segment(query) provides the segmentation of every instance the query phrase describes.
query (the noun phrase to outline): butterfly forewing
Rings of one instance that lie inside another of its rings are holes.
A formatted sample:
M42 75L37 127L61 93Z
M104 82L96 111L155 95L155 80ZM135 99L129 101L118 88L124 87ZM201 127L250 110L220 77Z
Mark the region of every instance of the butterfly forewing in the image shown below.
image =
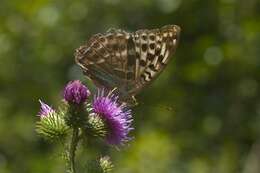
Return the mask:
M179 37L180 32L180 28L175 25L169 25L161 28L162 29L144 30L140 30L135 33L137 38L141 38L140 44L136 44L137 54L140 50L139 56L140 54L139 62L137 68L139 73L135 83L139 86L128 92L135 94L141 89L148 84L157 77L164 68L168 62L170 58L175 51Z
M104 34L93 35L87 43L76 50L75 58L78 65L80 65L83 70L85 75L92 79L96 84L110 89L117 88L121 96L127 100L136 94L145 86L151 82L164 68L175 51L180 33L180 28L175 25L168 25L159 29L147 30L139 30L133 33L129 33L122 30L111 29Z

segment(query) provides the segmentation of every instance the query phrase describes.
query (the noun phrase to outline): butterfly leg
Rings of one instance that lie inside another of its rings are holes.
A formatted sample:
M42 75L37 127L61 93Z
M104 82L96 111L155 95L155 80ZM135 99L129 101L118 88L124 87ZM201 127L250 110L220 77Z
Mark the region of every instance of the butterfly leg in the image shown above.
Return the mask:
M131 102L132 106L137 106L138 104L138 102L136 98L134 97L136 96L132 96L132 104Z

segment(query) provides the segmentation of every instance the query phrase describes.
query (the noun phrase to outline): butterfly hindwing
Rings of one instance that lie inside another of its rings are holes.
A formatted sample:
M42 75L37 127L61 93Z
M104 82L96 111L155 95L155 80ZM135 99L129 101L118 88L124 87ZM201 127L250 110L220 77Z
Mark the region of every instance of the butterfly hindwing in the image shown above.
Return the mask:
M145 30L139 30L133 33L129 33L122 30L111 29L103 34L97 34L91 37L87 43L76 50L75 58L78 65L80 65L83 70L85 75L91 79L97 84L110 89L114 88L118 88L119 94L126 99L136 94L145 86L151 83L165 67L175 51L180 31L179 27L175 25L168 25L159 29Z

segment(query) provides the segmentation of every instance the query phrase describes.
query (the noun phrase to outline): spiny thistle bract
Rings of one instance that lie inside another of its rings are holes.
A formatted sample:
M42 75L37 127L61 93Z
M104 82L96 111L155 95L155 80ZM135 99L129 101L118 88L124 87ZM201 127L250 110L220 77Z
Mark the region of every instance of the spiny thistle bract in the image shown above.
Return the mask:
M101 157L99 161L100 166L102 169L104 173L107 173L113 170L114 165L112 163L109 156L103 156L105 157Z
M58 113L51 108L46 104L40 101L41 105L41 109L39 113L39 116L42 118L36 124L36 132L40 135L47 139L53 140L56 139L61 139L65 137L67 135L69 128L66 124L63 118L62 112Z
M107 134L107 130L108 130L105 123L99 116L94 113L91 113L88 118L88 122L85 127L86 132L88 135L97 137L104 138Z

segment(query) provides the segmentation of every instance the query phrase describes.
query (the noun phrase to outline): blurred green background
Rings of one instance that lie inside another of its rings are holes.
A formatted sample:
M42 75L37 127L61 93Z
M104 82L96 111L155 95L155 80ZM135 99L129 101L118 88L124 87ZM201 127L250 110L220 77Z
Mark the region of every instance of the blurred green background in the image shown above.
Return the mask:
M44 0L0 0L0 173L51 173L64 172L64 162L60 160L59 152L61 148L46 142L36 135L34 128L35 123L38 119L37 114L39 107L38 99L40 98L55 107L60 103L62 87L71 79L80 79L86 82L79 68L75 65L73 53L75 49L85 42L92 34L103 32L112 27L132 31L145 28L149 29L160 27L167 24L176 24L182 27L181 38L177 53L166 69L155 82L138 95L139 106L134 109L135 125L136 130L132 134L135 138L128 147L119 150L111 149L112 159L116 164L115 173L122 173L260 173L260 167L260 24L260 0L192 0L188 1L180 0L134 0L130 1L110 0L58 0L54 1ZM91 151L84 153L88 156Z

